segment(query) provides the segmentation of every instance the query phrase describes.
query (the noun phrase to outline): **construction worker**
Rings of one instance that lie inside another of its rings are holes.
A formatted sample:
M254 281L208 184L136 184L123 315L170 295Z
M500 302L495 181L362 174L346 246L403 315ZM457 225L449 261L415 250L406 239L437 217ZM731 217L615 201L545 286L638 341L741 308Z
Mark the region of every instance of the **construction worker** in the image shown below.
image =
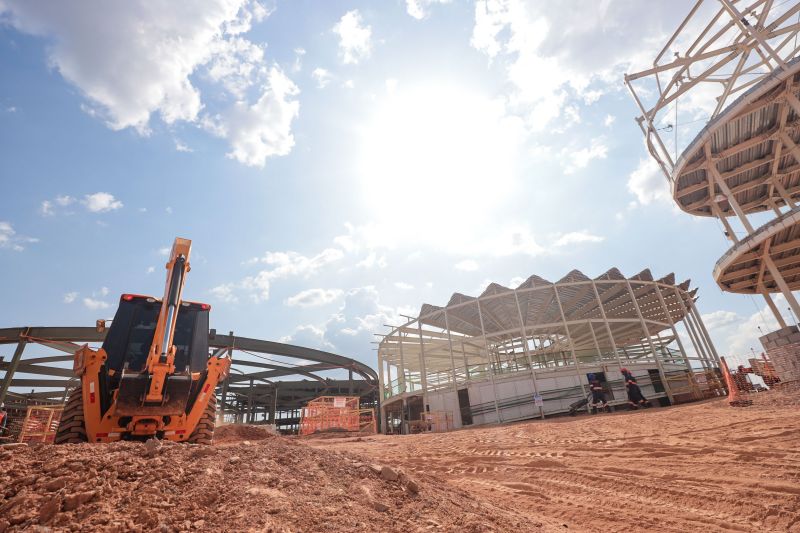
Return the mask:
M592 400L592 412L593 414L597 412L598 408L602 411L609 411L608 403L605 396L602 385L596 375L591 373L586 376L588 377Z
M647 399L643 395L635 379L628 369L622 367L621 372L625 381L626 389L628 397L629 409L635 410L641 407L649 407L650 405Z

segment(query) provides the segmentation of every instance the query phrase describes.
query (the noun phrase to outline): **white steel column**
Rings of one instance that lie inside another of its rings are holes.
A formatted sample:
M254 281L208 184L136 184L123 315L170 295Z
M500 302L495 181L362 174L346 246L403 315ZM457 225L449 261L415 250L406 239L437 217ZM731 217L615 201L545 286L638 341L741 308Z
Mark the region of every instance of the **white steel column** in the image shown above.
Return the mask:
M658 355L652 342L651 336L648 329L637 300L631 285L630 280L626 279L626 284L629 295L632 300L644 334L647 338L647 341L649 345L660 375L668 398L671 404L674 404L674 398L664 371L662 362Z
M581 370L574 348L573 339L568 327L558 291L557 285L553 283L553 288L565 331L569 340L569 344L570 350L581 389L585 397L587 393L586 387L583 381L584 381Z
M684 316L683 322L692 344L695 350L697 358L700 360L701 365L704 369L709 368L706 362L708 358L704 351L703 347L700 345L689 316L689 311L683 298L680 290L676 287L672 287L676 295L677 299L680 303L683 310Z
M455 364L454 360L452 340L449 326L449 322L448 317L447 308L444 309L445 326L447 331L447 335L450 355L452 376L453 384L453 390L456 394L456 399L457 397L458 390L457 385L457 377Z
M616 358L620 369L623 367L611 329L605 313L604 307L599 295L596 285L595 281L591 280L592 287L597 300L598 306L605 326Z
M777 307L768 292L763 292L761 293L770 309L777 320L781 328L786 328L787 324L785 320Z
M420 321L417 318L417 324L419 337L420 351L421 376L421 380L423 392L423 409L425 409L425 405L427 405L427 396L428 392L427 383L427 372L425 356L424 351L424 344L422 336L422 330Z
M381 349L379 345L378 352L378 373L379 383L380 399L381 411L384 402L386 398L385 388L384 369L384 361Z
M517 292L513 291L515 297L516 305L520 322L520 328L522 336L522 343L524 352L530 369L532 382L535 396L539 396L539 393L535 370L532 365L532 360L529 353L526 330L524 326L524 319L522 314ZM539 406L540 416L543 420L545 418L543 406Z
M714 361L719 365L719 357L712 340L702 320L702 318L697 309L692 298L690 296L689 301L689 305L694 315L695 321L699 326L707 342L706 343L709 350L712 356Z
M488 367L493 390L494 403L498 422L502 422L502 418L500 413L499 406L497 399L497 391L494 371L485 330L483 318L480 303L480 299L476 299L477 306L483 341L483 345L486 351Z
M692 371L687 352L684 347L671 316L671 315L661 292L659 284L655 284L657 295L675 338L684 360L687 370Z
M403 394L407 392L406 375L406 369L404 357L402 338L402 332L398 329L399 344L400 366L400 376L402 376L399 382L399 393Z

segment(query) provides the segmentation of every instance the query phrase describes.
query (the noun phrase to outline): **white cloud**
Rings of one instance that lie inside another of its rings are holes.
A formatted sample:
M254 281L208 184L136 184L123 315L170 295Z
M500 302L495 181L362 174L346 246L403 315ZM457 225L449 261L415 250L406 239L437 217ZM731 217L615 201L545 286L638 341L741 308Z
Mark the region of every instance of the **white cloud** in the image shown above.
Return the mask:
M165 256L169 256L171 249L170 247L162 247L158 249L158 254L167 257Z
M167 206L165 209L165 211L168 215L172 215L173 213L173 208L171 206Z
M324 329L311 325L302 325L297 327L291 335L284 336L280 338L280 342L285 343L289 343L305 347L330 351L336 348L326 341L324 337L325 333Z
M564 165L564 174L570 174L578 170L586 168L591 161L595 159L606 159L608 148L601 140L592 139L590 146L582 148L578 150L563 149L561 159Z
M372 251L367 255L367 257L357 263L356 266L362 268L368 269L377 268L375 267L382 269L387 267L388 263L384 254L379 256L376 252Z
M342 259L345 253L336 248L327 248L313 257L308 257L293 251L283 252L267 252L263 257L250 259L244 264L251 265L262 263L271 267L260 271L254 275L248 276L237 282L225 283L211 289L211 293L221 301L234 302L238 300L236 292L247 292L253 301L260 302L269 299L271 284L274 280L296 277L308 278L315 274L328 265Z
M78 296L78 292L72 292L64 294L63 298L63 302L68 304L72 303L76 300Z
M325 305L334 301L341 297L343 291L339 289L327 289L316 288L305 290L289 298L284 302L291 307L297 306L302 307L315 307Z
M150 134L150 120L156 115L166 124L184 122L199 125L228 140L231 147L229 156L247 165L263 166L265 158L288 153L294 143L288 129L297 111L297 102L286 99L297 91L278 68L265 66L264 45L252 42L243 35L271 13L256 0L207 0L190 4L174 3L159 4L141 0L117 3L39 5L21 0L7 0L0 7L7 21L18 30L49 39L49 61L66 80L80 89L87 102L80 106L93 117L101 117L114 131L132 127L142 135ZM195 79L208 81L215 98L204 99ZM254 104L247 99L252 88L258 88L260 96ZM186 146L177 141L176 150Z
M702 315L702 320L707 329L714 330L740 321L742 319L736 312L721 310Z
M186 153L192 153L194 150L187 145L182 141L178 139L175 139L175 147L176 151Z
M362 18L358 10L352 10L344 14L339 21L333 28L333 32L339 36L339 52L342 59L345 64L356 64L360 61L369 57L372 45L371 41L372 33L371 27L363 24Z
M225 155L248 166L263 167L269 157L287 155L294 146L294 138L291 132L292 121L299 115L299 103L294 97L299 93L299 89L283 72L278 66L274 65L270 70L259 99L252 105L244 100L237 101L226 113L204 117L203 126L212 133L229 140L232 150Z
M767 305L747 317L730 311L720 310L701 315L703 322L708 329L719 355L727 357L729 363L746 364L748 359L753 357L753 351L757 356L764 350L758 339L763 335L777 330L780 326ZM786 299L781 295L772 295L778 309L787 309ZM791 323L788 311L784 311L784 318Z
M109 308L111 306L107 302L97 299L86 297L83 301L84 306L91 310L96 310Z
M54 199L41 201L39 212L44 216L54 216L57 212L57 207L65 208L71 205L76 201L74 197L67 195L57 195Z
M522 284L525 280L525 278L517 276L512 278L509 283L509 288L515 288Z
M587 231L578 231L564 234L557 238L553 245L556 247L562 247L576 244L587 243L598 243L603 241L606 239L601 236L593 234Z
M394 309L381 304L378 292L373 286L366 286L350 290L345 293L343 302L339 310L328 319L323 326L318 326L316 331L322 331L322 338L325 344L332 350L339 354L358 359L369 364L374 364L374 355L371 351L372 343L375 339L374 334L383 330L385 324L400 324L403 320L399 313L411 314L412 310L404 310Z
M40 206L40 213L44 216L53 216L55 213L53 209L53 205L51 201L47 200L43 200Z
M637 168L630 174L627 184L628 190L635 195L639 204L644 205L648 205L654 202L664 202L670 204L672 203L671 195L667 180L657 163L651 157L645 157L639 161Z
M642 2L635 0L621 0L613 2L585 2L581 0L569 0L559 3L557 9L547 2L527 2L523 0L478 0L475 5L475 20L471 45L486 54L490 61L499 62L514 89L509 103L524 115L530 128L535 131L547 131L549 123L560 116L567 105L573 100L589 105L607 91L618 90L622 73L653 59L667 31L673 31L685 10L675 9L671 2Z
M296 73L301 71L303 66L302 65L302 60L306 53L306 50L298 47L294 49L295 56L295 60L292 67L292 72Z
M322 89L328 86L331 80L331 75L329 71L323 68L319 67L313 70L311 74L317 85L317 88Z
M611 127L615 121L616 120L616 116L609 114L607 114L605 118L603 123L605 127Z
M414 286L408 283L402 282L395 282L394 285L397 288L401 290L413 290Z
M434 4L449 4L452 0L406 0L406 10L409 15L418 20L421 20L430 15L428 8Z
M149 274L151 274L155 272L155 268L154 266L150 266L146 269L146 273Z
M11 223L6 221L0 221L0 248L5 248L20 252L24 250L24 244L29 243L35 243L39 241L37 238L22 236L16 233Z
M238 302L238 299L234 293L234 288L235 288L233 284L224 284L212 288L210 291L213 297L220 301L224 302L233 303Z
M115 198L112 194L105 192L99 192L84 196L82 202L89 212L100 213L119 209L123 207L123 203Z
M479 266L475 260L470 259L466 259L459 262L454 267L459 270L470 272L478 270Z
M54 37L49 59L65 79L79 87L94 106L98 107L113 129L132 127L146 132L151 114L158 113L167 124L180 120L194 120L201 107L200 94L189 78L196 68L209 60L209 49L220 36L223 25L235 21L243 1L211 1L202 6L174 3L159 5L144 1L134 1L117 4L105 3L86 5L82 8L59 3L47 6L23 1L9 0L4 5L10 11L12 24L19 30L38 35Z

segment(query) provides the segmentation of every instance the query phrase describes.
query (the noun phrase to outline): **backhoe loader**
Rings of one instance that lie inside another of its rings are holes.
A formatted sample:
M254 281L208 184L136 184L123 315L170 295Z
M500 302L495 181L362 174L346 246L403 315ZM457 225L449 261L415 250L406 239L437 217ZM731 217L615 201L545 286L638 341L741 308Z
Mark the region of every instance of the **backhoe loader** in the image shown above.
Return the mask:
M73 368L81 383L70 395L63 412L55 439L55 443L108 442L123 440L143 440L153 437L175 441L208 444L212 443L216 414L215 390L219 381L226 377L230 368L230 359L226 352L209 355L208 342L210 305L182 300L182 294L186 275L189 271L190 239L175 238L169 258L163 299L124 293L101 348L95 351L86 344L75 352Z

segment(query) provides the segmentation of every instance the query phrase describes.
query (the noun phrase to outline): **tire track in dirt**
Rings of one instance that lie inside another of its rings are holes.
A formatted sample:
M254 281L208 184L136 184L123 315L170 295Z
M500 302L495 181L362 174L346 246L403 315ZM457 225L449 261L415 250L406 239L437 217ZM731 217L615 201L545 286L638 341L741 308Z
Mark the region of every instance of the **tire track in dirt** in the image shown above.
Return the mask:
M732 409L722 400L691 405L633 413L528 422L463 430L444 435L374 436L359 442L324 442L323 446L339 447L372 456L384 463L396 464L413 472L450 483L494 504L533 518L553 518L581 531L767 531L800 531L800 463L798 402L751 409Z

